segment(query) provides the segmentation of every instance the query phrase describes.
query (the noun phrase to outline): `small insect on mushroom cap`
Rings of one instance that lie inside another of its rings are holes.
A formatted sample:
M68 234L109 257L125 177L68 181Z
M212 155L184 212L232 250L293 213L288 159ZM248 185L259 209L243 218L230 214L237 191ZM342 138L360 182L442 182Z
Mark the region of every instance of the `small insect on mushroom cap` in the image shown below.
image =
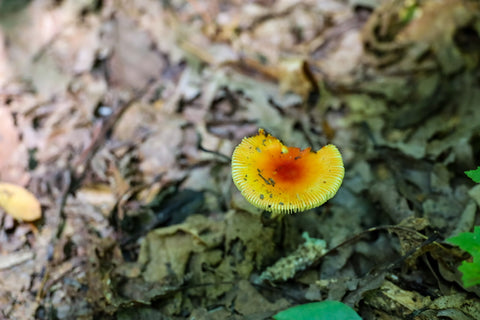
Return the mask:
M259 129L258 135L244 138L234 151L232 157L232 177L235 184L245 198L256 207L275 213L292 213L307 210L321 205L334 196L340 187L345 173L341 154L334 145L327 145L315 152L308 148L303 150L295 147L287 147L278 139L267 133L263 129Z

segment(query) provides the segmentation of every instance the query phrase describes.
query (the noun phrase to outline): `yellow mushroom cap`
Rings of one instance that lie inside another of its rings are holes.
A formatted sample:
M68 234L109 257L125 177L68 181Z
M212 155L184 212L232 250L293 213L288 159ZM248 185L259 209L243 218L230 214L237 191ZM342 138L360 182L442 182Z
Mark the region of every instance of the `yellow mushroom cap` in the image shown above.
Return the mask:
M232 177L235 184L245 198L256 207L275 213L289 213L307 210L321 205L334 196L340 187L344 176L344 168L341 154L334 145L327 145L315 152L308 148L303 150L295 147L287 147L278 139L267 133L263 129L259 129L258 135L244 138L234 151L232 157Z

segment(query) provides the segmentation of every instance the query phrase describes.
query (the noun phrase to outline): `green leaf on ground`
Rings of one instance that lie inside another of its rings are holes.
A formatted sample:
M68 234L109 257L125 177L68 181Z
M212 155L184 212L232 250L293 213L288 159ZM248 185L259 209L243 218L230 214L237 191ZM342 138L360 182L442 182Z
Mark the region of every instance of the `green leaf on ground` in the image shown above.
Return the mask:
M332 319L353 320L362 320L362 318L350 307L340 302L326 300L328 301L316 302L296 306L280 312L272 317L276 320L288 320L292 319L299 320L328 320Z
M478 183L480 183L480 166L476 168L478 169L473 170L465 171L465 174L475 182Z
M463 261L461 266L458 267L458 270L462 272L462 281L465 287L469 287L474 286L480 284L480 264L477 258L477 262L470 263L470 262Z
M476 226L473 233L461 233L457 236L447 239L447 241L458 246L463 250L467 251L473 258L473 262L463 261L459 269L462 273L462 281L465 287L470 287L475 285L480 284L480 226Z

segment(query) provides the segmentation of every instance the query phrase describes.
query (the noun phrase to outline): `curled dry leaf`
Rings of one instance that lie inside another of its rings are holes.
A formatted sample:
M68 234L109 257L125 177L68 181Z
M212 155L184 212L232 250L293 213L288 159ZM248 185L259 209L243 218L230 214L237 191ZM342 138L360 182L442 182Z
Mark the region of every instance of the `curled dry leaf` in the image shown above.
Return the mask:
M31 192L20 186L8 183L0 183L0 206L4 209L6 213L18 220L25 221L33 221L39 219L41 216L41 207L39 202L35 196Z

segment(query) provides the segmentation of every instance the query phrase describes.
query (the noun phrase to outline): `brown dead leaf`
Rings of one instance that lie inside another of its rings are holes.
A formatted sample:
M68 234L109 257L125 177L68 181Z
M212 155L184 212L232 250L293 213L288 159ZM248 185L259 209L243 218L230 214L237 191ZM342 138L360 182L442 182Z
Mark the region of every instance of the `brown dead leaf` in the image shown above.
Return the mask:
M174 277L179 279L183 278L186 266L192 252L194 244L194 238L189 234L177 233L166 237L157 235L154 231L148 235L140 254L140 262L145 265L145 271L142 276L146 281L151 282L163 281L168 277Z
M112 83L121 87L132 88L140 90L145 87L148 82L160 76L164 63L160 54L152 50L152 41L146 33L138 29L134 21L130 20L127 16L119 12L112 24L112 32L106 35L106 41L112 43L113 49L113 53L108 65Z
M2 181L6 181L22 185L24 185L28 182L29 176L25 171L25 169L27 162L27 156L25 146L21 144L19 137L19 133L14 123L14 120L10 112L6 107L0 106L0 178Z
M269 301L262 295L246 280L243 280L238 282L238 293L234 303L234 307L237 312L245 316L249 315L253 318L258 319L262 318L264 319L270 317L275 311L283 309L290 304L284 299L279 299L274 302L273 303Z
M116 203L116 198L114 192L110 189L108 185L104 184L98 184L94 185L88 185L82 188L80 188L76 194L76 198L80 200L80 202L90 204L97 208L101 211L104 216L108 216L114 207Z
M328 78L335 79L345 77L353 72L360 62L363 52L363 48L361 35L355 27L356 20L351 21L353 22L347 21L344 25L341 24L331 30L322 45L325 49L319 51L320 59L316 60L314 66L318 65ZM351 30L341 30L351 28Z
M0 205L7 213L15 218L15 219L23 221L33 221L39 219L41 216L41 209L40 204L36 197L29 191L22 187L8 183L0 183Z
M191 256L195 252L201 252L212 246L218 245L218 236L211 240L208 235L204 236L200 236L199 234L208 230L217 228L214 222L210 221L203 216L195 215L188 218L184 223L164 228L155 229L148 234L143 242L140 250L138 262L143 266L143 278L148 282L162 281L168 277L175 277L180 280L184 277L188 262Z
M425 297L414 291L408 291L401 288L389 281L385 281L381 287L373 293L370 294L367 298L367 304L376 309L384 310L402 318L405 318L414 311L419 310L427 306L431 303L431 299L427 296Z
M309 95L314 89L318 89L315 83L316 81L311 73L307 62L302 59L286 59L281 62L279 80L280 90L282 93L293 92L301 96L305 101Z
M2 87L8 83L13 75L13 69L11 65L8 60L8 56L6 48L6 43L4 35L2 31L0 29L0 82L0 86Z
M2 255L0 261L0 270L8 269L14 266L22 263L26 261L31 260L34 256L33 252L31 251L22 251L18 252L14 252L7 255Z

